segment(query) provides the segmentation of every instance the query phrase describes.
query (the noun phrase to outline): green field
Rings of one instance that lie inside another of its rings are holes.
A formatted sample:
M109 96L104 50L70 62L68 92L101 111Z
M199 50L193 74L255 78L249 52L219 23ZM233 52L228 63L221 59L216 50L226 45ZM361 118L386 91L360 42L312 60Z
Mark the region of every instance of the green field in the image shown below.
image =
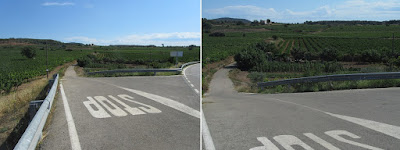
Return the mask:
M178 59L182 63L192 61L198 61L200 57L199 47L194 47L190 51L188 47L148 47L118 46L92 46L80 44L66 43L62 43L57 41L49 40L21 39L0 39L0 93L9 93L13 88L39 76L46 75L46 48L48 55L48 67L50 71L56 67L75 60L89 58L94 58L84 67L89 68L97 68L108 69L140 67L145 68L168 68L174 65L176 59L170 58L170 51L184 51L184 57ZM32 47L36 50L36 55L34 58L30 59L20 54L22 48L27 46Z
M230 32L224 32L226 36L224 37L210 37L208 33L203 33L203 62L209 63L224 59L228 56L234 55L245 48L255 43L265 41L270 39L274 35L283 40L276 42L277 47L283 52L289 53L291 49L300 47L312 52L318 52L327 47L334 47L339 51L344 53L359 52L371 49L381 49L383 48L392 49L392 39L393 32L395 37L394 44L395 49L398 53L400 50L400 25L393 25L389 26L381 25L374 25L354 26L344 25L340 26L316 25L293 24L286 27L282 24L275 25L265 25L255 26L243 25L241 26L229 25L216 26L211 29L211 32L216 32L231 29ZM265 31L254 30L256 31L250 32L243 29L265 29Z
M108 47L98 47L94 49L94 53L91 54L82 58L78 59L78 64L81 60L86 61L84 65L79 65L86 68L96 68L111 69L134 68L168 68L174 66L175 62L175 58L170 57L170 51L183 51L183 57L179 57L177 61L181 62L200 61L200 47L194 47L190 50L186 47L124 47L110 46Z
M235 56L235 60L242 71L248 71L251 76L247 76L254 82L258 82L317 75L368 72L399 71L400 65L400 25L396 24L392 24L388 25L384 24L379 25L357 24L346 23L342 24L328 24L324 25L318 24L313 25L307 24L281 24L263 25L239 24L228 22L219 22L203 20L203 28L206 23L209 28L202 33L203 59L203 90L206 91L208 83L212 75L215 70L207 66L217 66L215 64L231 56ZM221 35L219 36L209 36L211 35ZM252 80L255 78L259 80Z

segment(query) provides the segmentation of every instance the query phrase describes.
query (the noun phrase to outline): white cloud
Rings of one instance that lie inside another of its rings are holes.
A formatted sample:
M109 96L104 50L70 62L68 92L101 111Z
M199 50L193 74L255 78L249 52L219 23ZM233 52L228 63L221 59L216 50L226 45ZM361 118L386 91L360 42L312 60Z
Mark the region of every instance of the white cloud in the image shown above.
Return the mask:
M46 6L66 6L75 5L75 3L67 2L46 2L41 5Z
M267 18L275 18L278 14L274 8L263 8L255 6L249 5L239 5L237 6L228 6L221 8L205 10L206 15L207 14L220 15L218 16L230 17L231 15L236 16L244 16L245 19L250 19L250 20L254 19Z
M335 5L331 5L319 6L314 9L306 11L294 11L290 9L286 9L280 11L273 8L264 8L256 6L248 5L228 6L220 8L214 9L209 9L204 11L205 17L217 18L222 17L235 17L247 19L251 20L258 19L263 19L267 18L274 19L271 21L286 22L302 22L308 20L377 20L385 20L398 19L398 16L400 16L400 0L382 0L378 1L364 0L349 0Z
M175 32L173 33L163 33L143 34L141 35L137 34L120 37L113 39L108 40L92 38L81 36L65 38L64 40L67 42L76 42L85 43L90 44L88 43L93 43L97 45L161 45L161 44L173 46L185 46L193 44L198 45L200 45L200 40L201 34L197 32Z

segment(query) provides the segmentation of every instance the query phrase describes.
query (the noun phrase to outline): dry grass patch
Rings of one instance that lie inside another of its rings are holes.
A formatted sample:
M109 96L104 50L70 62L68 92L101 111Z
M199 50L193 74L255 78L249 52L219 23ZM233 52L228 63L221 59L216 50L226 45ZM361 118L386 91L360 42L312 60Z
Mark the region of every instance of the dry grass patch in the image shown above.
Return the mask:
M257 92L258 89L257 89L255 84L248 78L249 72L245 71L241 71L240 69L234 69L230 71L228 77L229 75L229 77L233 83L235 88L238 92L248 92L252 93Z
M35 100L44 99L46 95L46 90L44 90L48 84L48 80L45 76L36 77L36 79L29 82L25 83L20 86L15 88L13 92L6 94L2 94L0 97L0 142L2 145L0 149L11 149L6 146L12 145L16 142L18 142L21 132L24 132L20 130L25 130L26 126L26 114L28 110L29 104L30 101ZM73 63L68 63L61 66L56 67L53 71L49 72L49 79L55 74L64 69L75 62L71 62Z

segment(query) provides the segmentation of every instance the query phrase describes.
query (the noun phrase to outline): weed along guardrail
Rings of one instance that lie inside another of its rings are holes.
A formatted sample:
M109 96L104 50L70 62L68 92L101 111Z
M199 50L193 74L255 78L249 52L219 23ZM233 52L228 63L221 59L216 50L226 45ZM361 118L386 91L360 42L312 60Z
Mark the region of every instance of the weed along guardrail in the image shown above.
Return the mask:
M109 70L101 71L89 72L87 73L88 75L103 74L122 73L127 73L144 72L154 72L154 74L155 76L157 72L181 72L183 68L189 65L199 63L199 61L195 61L197 62L191 62L183 64L180 68L162 69L125 69Z
M258 87L262 87L261 88L265 87L281 85L287 85L299 83L307 83L318 82L337 81L341 81L362 80L368 80L389 79L400 79L400 72L382 72L378 73L364 73L348 74L330 75L318 76L306 77L289 79L266 82L261 82L257 83Z
M58 85L59 75L57 74L53 76L53 80L50 80L49 84L52 84L51 88L46 97L44 100L39 100L33 101L30 103L29 114L34 116L27 128L22 136L19 140L17 144L14 148L14 150L34 150L36 147L42 135L42 131L46 121L51 109L57 89ZM40 106L38 110L37 109L38 106Z

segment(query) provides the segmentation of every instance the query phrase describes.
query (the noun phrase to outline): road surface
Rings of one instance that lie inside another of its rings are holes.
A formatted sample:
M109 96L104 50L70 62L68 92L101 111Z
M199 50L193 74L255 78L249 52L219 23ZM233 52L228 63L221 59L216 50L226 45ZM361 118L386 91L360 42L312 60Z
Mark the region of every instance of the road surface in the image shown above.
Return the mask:
M233 89L233 85L231 81L227 76L229 69L224 68L216 72L210 84L210 91L203 99L203 110L216 150L223 150L227 149L238 150L272 150L285 149L289 150L294 149L321 150L325 149L334 150L340 149L345 150L371 149L375 150L384 149L396 150L400 148L400 88L370 89L323 92L309 93L274 94L258 94L238 93Z
M190 82L194 84L200 81L190 77L185 77L184 75L166 76L111 77L89 78L77 77L75 72L72 66L67 69L64 77L60 80L60 88L59 97L56 102L56 108L50 125L44 139L40 145L40 149L135 149L199 149L200 145L200 100L199 96L188 83ZM200 70L199 65L192 65L187 68L185 74L196 76L195 72L196 68Z

